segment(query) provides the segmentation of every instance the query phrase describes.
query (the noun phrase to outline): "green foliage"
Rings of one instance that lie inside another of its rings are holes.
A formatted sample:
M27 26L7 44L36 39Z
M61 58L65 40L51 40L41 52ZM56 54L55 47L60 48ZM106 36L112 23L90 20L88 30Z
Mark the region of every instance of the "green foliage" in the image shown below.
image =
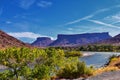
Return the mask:
M120 46L106 45L102 44L104 45L93 45L83 46L79 47L79 50L82 51L95 51L104 52L102 51L107 52L120 52Z
M40 80L45 79L46 80L50 80L50 67L45 65L36 65L33 70L32 77L32 78Z
M77 72L79 75L88 76L92 75L93 73L93 68L91 67L87 67L85 63L83 62L79 62L77 65Z
M120 56L113 54L115 55L113 55L108 58L108 62L104 65L107 66L113 61L119 60L117 58Z
M58 72L57 76L60 78L64 78L68 79L72 78L76 78L76 73L77 67L76 66L72 64L67 64L69 65L65 65L67 66L65 67L61 70Z
M29 74L30 69L28 65L29 64L33 62L35 62L33 61L41 55L41 53L39 54L37 54L36 50L29 49L27 48L8 48L10 49L2 50L0 52L0 64L9 67L7 68L11 68L9 70L13 75L10 76L15 77L16 77L18 80L19 76L23 76L27 77L30 73ZM35 51L35 53L33 52Z
M5 72L0 72L0 80L8 80L12 79L14 74L10 71L8 70L3 71Z
M61 69L57 75L61 78L65 78L69 79L78 78L81 76L84 77L89 76L93 74L93 68L89 67L88 68L84 62L77 62L77 64L71 64L65 65L67 66L62 69L62 71Z
M83 54L79 52L81 51L76 51L75 50L71 51L65 51L65 56L68 57L78 57L76 56L81 57L82 55Z
M113 55L109 57L109 61L112 61L112 59L117 58L117 55Z
M105 44L90 44L92 45L87 45L81 46L77 47L79 46L75 47L56 47L56 49L62 49L66 51L92 51L105 52L120 52L120 46L113 45Z
M9 69L2 72L0 72L0 80L50 80L52 76L56 76L58 73L60 77L62 73L65 74L61 76L66 78L70 76L73 78L81 75L80 74L79 72L78 74L78 70L81 70L78 67L79 60L77 56L81 56L81 53L77 51L74 51L66 52L61 49L52 48L40 49L36 48L32 49L26 48L9 48L5 50L0 50L0 65L3 65L7 67ZM86 74L90 71L88 71L86 65L85 68L86 71L84 71L82 72Z

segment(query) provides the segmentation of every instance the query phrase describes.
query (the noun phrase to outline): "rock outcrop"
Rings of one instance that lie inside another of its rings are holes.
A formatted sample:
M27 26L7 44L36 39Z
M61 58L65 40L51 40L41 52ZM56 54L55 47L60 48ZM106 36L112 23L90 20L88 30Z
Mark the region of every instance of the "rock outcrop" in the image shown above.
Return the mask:
M41 47L46 47L50 45L53 41L52 42L51 38L47 37L38 37L40 38L36 38L38 39L31 44L32 46Z
M105 33L90 33L80 34L66 35L62 34L58 35L57 41L56 39L53 43L51 43L50 46L71 46L80 45L84 45L97 42L103 40L111 38L111 37L108 32L103 32Z
M92 33L78 34L73 34L69 35L61 34L58 35L56 40L54 41L53 42L50 38L46 37L37 38L37 40L31 44L34 46L40 47L55 46L75 46L84 45L97 42L103 40L111 38L111 37L108 32L103 32L105 33Z
M97 43L102 44L103 44L116 45L116 46L120 45L120 34L116 35L116 36L109 39L104 40L100 42Z

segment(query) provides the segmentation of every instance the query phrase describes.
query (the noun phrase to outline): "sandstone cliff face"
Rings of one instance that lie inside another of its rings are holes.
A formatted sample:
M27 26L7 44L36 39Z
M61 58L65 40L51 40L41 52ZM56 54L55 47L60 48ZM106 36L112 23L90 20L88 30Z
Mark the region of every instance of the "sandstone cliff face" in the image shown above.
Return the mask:
M50 45L53 41L52 42L51 38L45 37L38 37L40 38L36 38L38 39L31 44L32 46L41 47L45 47L49 46L49 43Z
M105 44L116 45L120 45L120 34L116 35L116 36L106 40L104 40L98 43L101 44Z
M0 30L0 48L13 47L31 47L31 45L25 43L15 38Z
M80 45L84 45L97 42L103 40L110 38L111 38L111 37L108 32L104 32L106 33L91 33L81 34L77 34L69 35L59 34L57 40L55 40L52 44L51 42L50 46L67 46Z
M37 38L37 40L31 44L34 46L40 47L55 46L73 46L80 45L84 45L97 42L103 40L110 38L112 37L108 34L110 33L104 32L106 33L93 33L79 34L74 34L70 35L60 34L58 35L57 40L53 41L49 38L47 37L43 37Z

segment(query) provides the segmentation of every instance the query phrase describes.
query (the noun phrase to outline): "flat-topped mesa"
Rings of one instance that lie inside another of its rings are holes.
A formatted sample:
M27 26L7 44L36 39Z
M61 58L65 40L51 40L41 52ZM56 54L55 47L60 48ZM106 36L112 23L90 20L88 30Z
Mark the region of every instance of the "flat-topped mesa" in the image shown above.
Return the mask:
M63 46L70 45L68 46L75 45L83 45L87 44L92 43L103 40L110 38L111 38L111 37L108 32L105 32L101 33L92 33L78 34L69 34L71 35L60 34L57 36L57 40L56 40L51 44L49 45L52 46Z
M58 34L57 39L72 38L83 38L96 37L98 36L102 38L110 38L111 37L108 32L104 32L102 33L91 33L79 34Z
M32 43L33 46L40 47L46 47L54 41L50 40L52 39L48 37L38 37L37 40Z
M38 42L40 40L51 40L51 38L47 37L39 37L37 38Z

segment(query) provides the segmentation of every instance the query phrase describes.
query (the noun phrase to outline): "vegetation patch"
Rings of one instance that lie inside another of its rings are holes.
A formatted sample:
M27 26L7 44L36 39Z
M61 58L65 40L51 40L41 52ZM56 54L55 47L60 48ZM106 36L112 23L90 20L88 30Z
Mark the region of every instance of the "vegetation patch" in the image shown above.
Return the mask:
M113 55L109 57L108 62L104 65L106 66L95 70L94 75L100 74L104 72L113 71L120 70L120 56L114 55Z
M67 52L61 49L49 48L42 49L36 48L32 49L26 48L6 48L8 49L0 50L0 65L6 66L9 69L7 69L2 72L0 72L0 80L52 80L50 79L55 77L62 78L73 78L84 77L89 76L93 74L92 68L85 66L87 65L83 62L80 62L78 56L81 56L81 53L76 51Z

